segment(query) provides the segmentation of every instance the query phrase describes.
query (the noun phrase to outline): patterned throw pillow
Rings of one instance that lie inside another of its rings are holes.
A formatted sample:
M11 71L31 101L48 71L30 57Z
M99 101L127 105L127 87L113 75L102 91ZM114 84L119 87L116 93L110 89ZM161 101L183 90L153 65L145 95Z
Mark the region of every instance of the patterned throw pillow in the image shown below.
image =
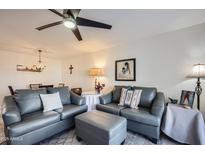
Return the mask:
M130 107L133 95L133 90L128 90L127 93L125 100L124 106Z
M133 97L132 95L132 100L130 106L131 108L138 109L138 106L140 101L142 90L138 90L140 89L136 90L138 89L134 90Z
M119 105L122 106L124 106L125 100L127 93L128 89L124 88L122 88L121 93Z

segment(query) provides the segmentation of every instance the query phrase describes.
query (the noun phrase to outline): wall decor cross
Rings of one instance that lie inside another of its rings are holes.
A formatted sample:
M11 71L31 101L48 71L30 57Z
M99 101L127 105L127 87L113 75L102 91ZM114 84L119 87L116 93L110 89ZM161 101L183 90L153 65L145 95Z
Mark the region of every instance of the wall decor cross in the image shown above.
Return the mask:
M71 65L70 64L69 71L70 69L70 74L72 74L72 70L75 68Z

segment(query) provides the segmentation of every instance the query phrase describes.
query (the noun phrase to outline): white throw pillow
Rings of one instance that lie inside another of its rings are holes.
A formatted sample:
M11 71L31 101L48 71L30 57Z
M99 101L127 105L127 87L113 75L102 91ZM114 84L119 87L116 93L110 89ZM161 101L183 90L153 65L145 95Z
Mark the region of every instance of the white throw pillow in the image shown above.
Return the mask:
M125 100L124 106L130 107L133 95L133 90L128 90L127 93Z
M130 107L136 109L138 109L138 106L140 101L142 90L136 90L138 89L134 90L134 91L131 103L130 102Z
M128 89L124 88L122 88L121 93L119 105L122 106L124 106L126 96Z
M51 111L57 109L63 108L59 93L58 91L57 93L49 94L40 94L41 99L43 104L43 108L44 108L43 112Z

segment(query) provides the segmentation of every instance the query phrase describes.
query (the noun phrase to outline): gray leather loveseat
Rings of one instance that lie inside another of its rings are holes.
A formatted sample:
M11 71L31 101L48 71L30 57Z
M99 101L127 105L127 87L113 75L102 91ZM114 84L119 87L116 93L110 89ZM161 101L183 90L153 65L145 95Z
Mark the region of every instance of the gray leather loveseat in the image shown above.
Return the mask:
M87 111L87 105L85 105L84 98L73 93L68 90L68 87L63 87L59 88L53 88L34 90L16 90L15 96L6 96L4 99L2 115L4 123L5 131L5 135L7 138L9 144L34 144L39 142L49 137L62 131L70 128L74 126L74 117L77 115ZM63 105L63 109L54 110L54 111L43 112L43 108L41 100L39 96L41 94L52 93L59 92L61 101Z
M117 115L125 117L127 120L127 129L144 135L148 137L155 143L160 139L160 131L162 116L164 111L165 103L165 98L163 93L161 92L157 92L157 88L142 87L120 86L115 86L113 90L109 93L100 97L100 104L98 104L96 108L99 110ZM133 109L128 107L120 106L118 105L120 100L121 90L124 87L124 88L133 89L142 89L142 92L138 109Z

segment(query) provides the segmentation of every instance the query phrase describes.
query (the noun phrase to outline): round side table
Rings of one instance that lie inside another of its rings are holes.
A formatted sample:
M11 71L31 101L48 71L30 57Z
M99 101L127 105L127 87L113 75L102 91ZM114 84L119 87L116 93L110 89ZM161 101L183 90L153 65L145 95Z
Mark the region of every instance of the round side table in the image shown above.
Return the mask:
M100 103L99 96L103 95L101 94L102 93L98 94L94 91L84 91L86 92L82 92L82 95L85 99L86 103L88 106L88 111L95 110L96 108L96 104L99 104Z

